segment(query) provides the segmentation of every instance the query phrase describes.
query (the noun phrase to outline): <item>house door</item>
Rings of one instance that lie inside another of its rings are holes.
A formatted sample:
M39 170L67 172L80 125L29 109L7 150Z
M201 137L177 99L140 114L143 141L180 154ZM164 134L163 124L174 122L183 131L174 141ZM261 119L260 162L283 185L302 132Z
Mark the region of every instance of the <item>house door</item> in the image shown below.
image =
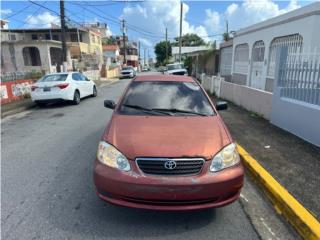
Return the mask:
M265 49L264 42L262 41L257 41L253 46L252 52L252 56L251 73L250 86L257 89L261 89L264 90L262 75L264 63L264 55Z

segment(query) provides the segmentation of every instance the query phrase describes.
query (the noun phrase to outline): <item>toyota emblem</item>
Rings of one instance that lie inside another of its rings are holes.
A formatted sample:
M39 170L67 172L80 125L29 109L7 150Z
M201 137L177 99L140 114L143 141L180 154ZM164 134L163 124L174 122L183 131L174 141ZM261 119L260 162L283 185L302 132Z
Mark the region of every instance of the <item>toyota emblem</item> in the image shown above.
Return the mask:
M176 162L172 160L169 160L164 163L164 167L169 170L172 170L176 168L177 164Z

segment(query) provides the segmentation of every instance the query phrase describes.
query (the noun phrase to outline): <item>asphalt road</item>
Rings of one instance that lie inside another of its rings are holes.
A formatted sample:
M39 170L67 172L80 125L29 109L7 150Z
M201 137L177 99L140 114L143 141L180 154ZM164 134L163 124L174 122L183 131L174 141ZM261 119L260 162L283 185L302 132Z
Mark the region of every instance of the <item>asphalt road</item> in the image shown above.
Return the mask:
M121 95L129 80L122 80L110 85L99 89L99 97L85 99L77 106L62 104L34 110L6 118L2 122L2 156L1 169L2 179L1 184L2 210L1 214L2 232L2 239L131 239L225 239L259 239L239 201L223 208L185 213L147 211L118 207L102 202L95 194L92 176L93 163L95 156L98 142L105 127L110 118L112 111L103 107L103 99L110 99L117 100Z

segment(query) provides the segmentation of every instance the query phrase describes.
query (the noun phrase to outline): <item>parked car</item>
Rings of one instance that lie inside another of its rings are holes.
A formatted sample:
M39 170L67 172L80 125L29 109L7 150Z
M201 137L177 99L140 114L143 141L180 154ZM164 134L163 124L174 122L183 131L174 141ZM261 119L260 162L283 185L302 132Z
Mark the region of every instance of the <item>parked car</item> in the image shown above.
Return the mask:
M120 75L120 78L134 78L136 76L136 72L134 68L131 66L126 66L128 67L123 67Z
M66 72L62 73L58 73L50 74L46 75L39 79L36 83L31 86L31 97L34 102L40 106L44 106L48 103L53 102L64 100L67 101L71 101L75 104L79 104L81 99L82 98L88 96L97 96L97 89L95 83L82 74L78 72Z
M243 184L244 172L235 143L217 111L227 108L227 102L218 102L215 106L199 84L189 76L157 75L145 75L136 77L130 84L118 104L110 100L105 100L104 106L114 110L112 117L105 130L98 147L97 155L94 165L94 182L97 194L102 200L115 204L129 207L160 210L191 210L224 206L238 199Z
M149 71L149 70L148 66L144 66L142 69L142 72L145 72Z
M166 65L166 69L168 69L163 73L170 75L187 75L188 73L184 66L182 65L184 64L178 63L172 63L174 64L170 64Z

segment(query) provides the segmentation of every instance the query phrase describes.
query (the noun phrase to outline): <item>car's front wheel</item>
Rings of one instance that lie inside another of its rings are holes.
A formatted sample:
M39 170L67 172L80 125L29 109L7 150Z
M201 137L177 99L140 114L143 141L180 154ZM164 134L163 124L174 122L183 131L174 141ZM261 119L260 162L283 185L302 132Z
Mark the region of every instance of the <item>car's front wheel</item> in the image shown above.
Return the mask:
M92 97L96 97L98 93L97 92L96 86L93 86L93 92Z
M80 94L78 90L76 90L74 94L74 97L72 102L74 105L78 105L80 102Z

